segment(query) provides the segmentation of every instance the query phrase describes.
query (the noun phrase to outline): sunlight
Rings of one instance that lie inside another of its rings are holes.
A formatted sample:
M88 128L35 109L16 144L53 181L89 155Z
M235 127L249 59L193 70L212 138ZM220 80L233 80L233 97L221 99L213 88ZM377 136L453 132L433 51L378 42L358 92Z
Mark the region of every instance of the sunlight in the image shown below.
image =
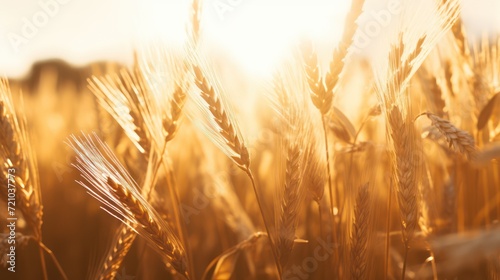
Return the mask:
M228 55L250 73L257 75L268 75L276 64L283 58L300 37L307 37L322 44L333 45L340 38L344 23L345 15L350 5L350 1L304 0L282 1L284 0L268 1L263 0L243 1L214 0L216 1L206 1L203 7L203 29L205 40L223 53ZM135 12L140 21L135 23L134 33L143 41L147 38L167 38L168 42L175 44L185 39L185 28L179 28L179 23L188 21L189 1L172 2L168 1L148 0L150 4L138 6Z
M206 7L207 11L206 34L210 40L219 44L231 54L250 73L260 75L268 75L276 64L284 57L297 40L303 37L309 37L315 41L331 45L340 38L346 11L350 6L350 1L330 1L326 0L304 1L272 1L258 0L254 1L234 1L242 3L228 10L217 10L216 6Z

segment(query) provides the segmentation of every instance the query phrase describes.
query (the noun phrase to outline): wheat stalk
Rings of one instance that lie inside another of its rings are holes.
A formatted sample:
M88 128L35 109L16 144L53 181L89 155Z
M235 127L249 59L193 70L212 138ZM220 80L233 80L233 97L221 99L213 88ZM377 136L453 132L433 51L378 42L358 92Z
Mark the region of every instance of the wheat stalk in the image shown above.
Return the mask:
M204 157L203 178L203 183L205 191L212 201L215 211L221 216L228 227L237 235L238 241L242 241L246 239L256 231L255 227L250 217L243 207L239 200L230 183L230 179L227 174L218 170L223 170L223 167L218 160L217 162L216 149L209 148L204 151L207 153Z
M406 267L410 241L412 240L418 223L418 179L420 175L421 147L417 137L411 116L411 109L407 90L409 82L440 37L448 30L457 19L460 10L459 1L450 1L440 4L436 3L431 13L424 14L413 12L420 7L421 3L405 1L397 32L389 36L388 44L388 56L383 55L374 58L374 69L377 94L380 102L384 106L389 134L392 138L394 153L394 167L397 186L397 195L402 224L403 240L405 244L405 249L402 273L402 279L406 277ZM423 23L420 25L414 24L417 22ZM411 34L411 36L402 36L406 34Z

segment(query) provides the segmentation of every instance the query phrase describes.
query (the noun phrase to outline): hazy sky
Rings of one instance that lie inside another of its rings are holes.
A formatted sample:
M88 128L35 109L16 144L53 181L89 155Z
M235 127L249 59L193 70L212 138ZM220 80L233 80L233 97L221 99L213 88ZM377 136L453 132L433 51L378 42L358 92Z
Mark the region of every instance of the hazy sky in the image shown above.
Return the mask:
M84 64L90 61L108 59L126 62L130 61L131 51L137 42L160 34L172 41L178 41L184 31L184 21L187 16L190 1L176 0L6 0L0 0L0 74L15 76L24 74L35 60L50 58L61 58L76 64ZM300 33L306 33L317 39L326 38L332 44L339 36L344 14L350 2L346 0L205 0L205 6L203 22L207 37L252 71L260 71L259 67L267 68ZM500 0L463 0L464 21L474 33L500 31ZM367 7L379 7L377 3L391 0L367 0Z

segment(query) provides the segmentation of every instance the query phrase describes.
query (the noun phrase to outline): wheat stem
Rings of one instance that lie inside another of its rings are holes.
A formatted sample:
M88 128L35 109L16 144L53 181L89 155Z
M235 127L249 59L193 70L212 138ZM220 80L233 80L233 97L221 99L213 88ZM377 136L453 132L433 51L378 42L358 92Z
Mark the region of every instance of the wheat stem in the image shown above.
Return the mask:
M402 273L401 279L404 280L406 276L406 270L407 262L409 247L405 245L405 249L403 262Z
M48 279L46 267L45 256L44 258L43 250L41 246L39 246L39 252L40 260L42 268L43 276L44 278L42 279L46 280Z
M261 215L266 231L266 232L269 237L269 241L271 245L271 248L278 273L280 280L282 277L282 273L278 256L275 244L271 237L271 233L268 224L268 222L265 216L263 206L256 186L254 177L250 169L249 168L245 170L251 181L254 192Z
M41 242L38 242L39 246L46 252L47 252L56 266L61 276L64 280L68 280L68 278L62 267L56 257L52 251Z
M330 214L332 218L332 235L334 243L338 245L337 231L335 218L334 209L333 190L331 174L330 161L329 149L327 132L326 127L325 116L322 116L322 122L323 130L325 145L325 153L327 165L328 182L328 186L330 199ZM334 261L334 265L337 266L337 261L339 257L338 252L336 249ZM336 198L339 198L338 188L335 188ZM338 205L338 200L337 203Z
M385 258L384 267L384 275L385 279L388 279L389 266L390 258L390 227L392 200L392 191L393 185L391 179L389 190L387 206L386 230Z

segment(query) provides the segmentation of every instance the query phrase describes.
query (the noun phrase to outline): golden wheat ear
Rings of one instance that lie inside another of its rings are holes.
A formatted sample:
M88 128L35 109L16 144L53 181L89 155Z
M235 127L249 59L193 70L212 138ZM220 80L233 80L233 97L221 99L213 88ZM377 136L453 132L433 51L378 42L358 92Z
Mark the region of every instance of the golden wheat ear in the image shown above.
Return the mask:
M24 115L24 104L22 98L18 107L19 111L16 112L9 85L8 80L0 77L0 127L2 132L0 134L0 162L2 162L2 169L0 172L0 181L8 183L0 187L0 196L7 201L12 188L11 185L15 189L16 197L15 206L21 211L22 215L32 232L27 234L38 243L43 274L44 279L48 279L45 263L44 251L49 254L53 261L62 278L67 279L66 275L52 251L42 243L42 225L43 209L38 169L36 156L30 143L27 126L26 119Z
M456 0L447 1L446 3L440 4L435 1L415 1L403 0L401 4L402 10L400 15L393 20L396 22L388 27L387 37L381 39L384 47L380 49L387 53L374 53L371 59L374 72L377 93L383 104L390 104L395 101L396 97L402 94L408 86L410 80L419 68L425 59L441 37L449 30L458 17L460 12L460 2Z
M15 109L8 81L4 78L0 78L0 127L2 132L0 134L0 160L2 163L2 169L0 172L0 178L2 182L9 182L10 186L15 186L17 197L17 206L22 213L32 232L33 237L39 242L41 242L42 218L42 206L40 186L36 158L29 140L28 131L25 117L21 115L24 108L22 101L18 108L21 113L17 113ZM7 185L1 185L1 198L7 200L9 190Z
M239 125L235 118L230 105L227 103L227 99L220 83L213 70L206 64L202 64L200 59L196 63L192 65L192 70L195 87L189 94L189 101L187 113L193 123L201 129L217 147L229 157L237 166L246 171L250 169L250 156L247 147L240 131Z
M88 193L102 203L104 210L128 226L146 240L148 244L160 255L167 268L172 268L178 273L186 278L190 278L187 271L187 260L185 251L174 229L166 223L148 202L142 196L137 185L109 148L95 135L84 135L81 139L73 136L67 144L77 153L75 167L80 171L84 181L77 182L87 189Z
M353 232L351 238L351 279L366 279L368 274L368 267L367 254L369 237L370 209L370 195L369 184L361 186L356 197L356 203L354 209Z
M474 158L477 152L474 139L467 131L462 130L458 128L449 121L439 117L437 115L430 113L424 113L431 121L433 126L437 128L445 138L451 148L470 159Z
M186 100L186 92L189 87L187 80L188 70L187 65L184 61L184 52L180 50L160 44L147 46L139 50L136 56L136 62L133 69L121 69L119 73L107 75L103 77L92 77L89 81L89 87L96 97L100 105L113 116L128 137L141 153L147 154L151 148L158 152L162 151L166 141L171 141L178 129L183 107Z
M313 108L309 105L304 76L299 63L291 61L282 67L281 71L275 75L274 84L274 91L270 96L272 106L281 122L281 127L279 134L278 152L279 166L276 183L277 194L275 201L275 231L272 237L276 244L276 253L279 259L282 271L286 268L296 237L296 230L298 226L298 220L306 195L306 187L303 183L308 163L308 150L313 135L312 130L311 112Z

